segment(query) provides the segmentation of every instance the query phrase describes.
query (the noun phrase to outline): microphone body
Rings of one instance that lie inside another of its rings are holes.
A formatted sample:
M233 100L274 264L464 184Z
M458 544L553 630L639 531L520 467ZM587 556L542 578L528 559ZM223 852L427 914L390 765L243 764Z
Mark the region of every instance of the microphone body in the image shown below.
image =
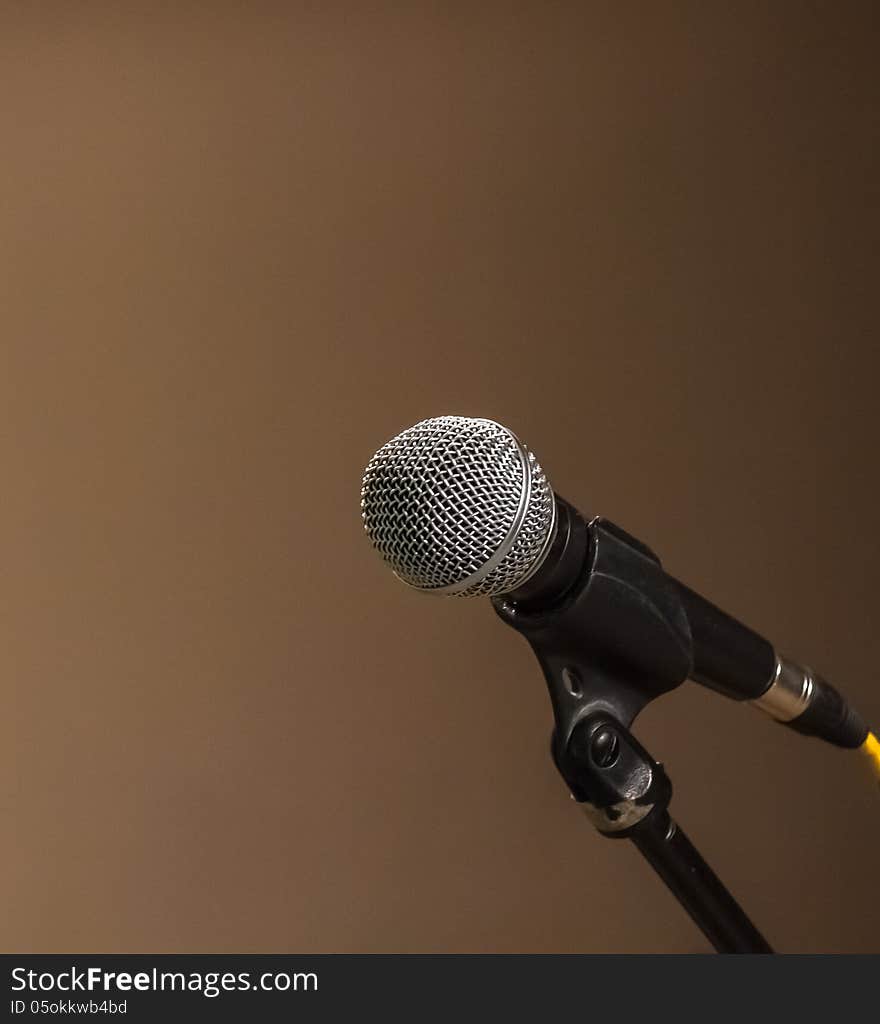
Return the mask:
M859 717L826 680L778 655L769 641L667 573L650 548L601 516L588 520L554 492L533 453L510 431L493 420L448 416L423 420L392 438L373 455L364 471L360 509L370 541L401 581L425 593L460 597L489 596L499 616L528 640L543 670L553 708L552 757L571 794L604 836L632 839L719 952L770 953L771 948L668 814L672 786L663 769L628 731L633 719L650 701L690 678L734 700L748 701L794 729L844 748L864 747L880 763L880 746Z
M794 729L843 747L860 747L869 735L866 725L830 684L810 670L781 657L767 640L665 572L652 549L602 517L587 520L554 492L534 454L507 427L488 419L446 416L423 420L394 437L372 456L365 471L360 499L364 525L373 545L402 581L423 592L460 597L489 596L502 618L528 638L543 667L563 741L589 710L611 712L626 726L649 700L690 678L732 699L749 702Z
M604 518L586 519L557 494L555 530L542 564L521 587L492 599L499 616L528 638L542 665L553 696L564 673L570 681L578 666L587 664L592 686L582 679L581 692L596 691L596 674L612 676L619 691L611 709L628 725L648 700L689 678L732 699L749 702L795 730L845 748L859 748L868 736L867 726L832 685L817 674L779 655L769 641L664 571L659 559L649 547ZM598 686L605 707L611 687Z

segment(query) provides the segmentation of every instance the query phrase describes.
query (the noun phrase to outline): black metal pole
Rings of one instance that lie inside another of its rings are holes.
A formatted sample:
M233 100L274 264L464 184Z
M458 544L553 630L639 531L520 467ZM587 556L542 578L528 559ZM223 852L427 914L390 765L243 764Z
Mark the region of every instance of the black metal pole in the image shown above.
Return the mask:
M652 815L633 830L629 837L719 953L743 953L766 954L774 952L770 946L685 834L664 812L655 822Z
M773 953L771 947L680 828L672 821L668 809L673 787L664 769L622 724L604 713L580 720L563 743L554 742L554 758L571 791L599 832L609 838L631 840L719 953Z

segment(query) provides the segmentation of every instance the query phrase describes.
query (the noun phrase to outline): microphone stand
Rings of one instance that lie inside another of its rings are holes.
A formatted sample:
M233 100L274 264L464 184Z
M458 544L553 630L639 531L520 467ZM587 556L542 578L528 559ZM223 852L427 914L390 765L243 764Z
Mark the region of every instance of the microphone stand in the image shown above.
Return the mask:
M773 953L770 946L685 834L671 818L667 809L673 788L661 764L656 763L626 728L611 716L599 714L583 719L575 728L563 753L565 781L576 781L577 789L590 792L591 799L581 804L600 833L611 838L630 838L719 953Z
M672 785L665 772L628 730L635 717L650 701L687 680L693 667L691 630L676 583L663 571L654 553L611 522L598 518L588 524L560 499L558 528L542 575L511 594L492 599L498 616L528 639L543 669L556 720L551 745L553 758L574 799L579 802L602 835L631 840L717 950L723 953L770 953L774 951L668 813Z

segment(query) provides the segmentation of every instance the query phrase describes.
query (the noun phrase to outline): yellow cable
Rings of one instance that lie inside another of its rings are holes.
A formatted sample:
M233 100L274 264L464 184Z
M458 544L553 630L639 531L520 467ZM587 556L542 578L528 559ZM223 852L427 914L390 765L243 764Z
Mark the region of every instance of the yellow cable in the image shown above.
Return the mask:
M864 743L860 749L868 756L877 779L880 784L880 741L874 733L869 732L867 737Z

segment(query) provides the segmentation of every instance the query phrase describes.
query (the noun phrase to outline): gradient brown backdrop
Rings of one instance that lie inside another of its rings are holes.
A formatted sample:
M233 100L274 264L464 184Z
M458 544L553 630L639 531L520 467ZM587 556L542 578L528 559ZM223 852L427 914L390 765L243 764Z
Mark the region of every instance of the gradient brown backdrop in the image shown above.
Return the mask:
M415 419L448 412L491 416L511 425L537 452L558 489L585 510L605 513L656 547L672 571L833 678L880 721L876 455L877 451L878 43L870 4L380 4L3 5L0 39L0 247L0 467L0 661L1 947L8 951L703 951L707 945L632 848L600 839L575 809L547 756L550 710L536 662L484 602L428 600L401 587L370 551L359 522L359 472L374 448ZM875 951L880 804L858 759L786 732L753 712L688 684L645 712L637 731L674 777L676 815L774 943L785 951Z

